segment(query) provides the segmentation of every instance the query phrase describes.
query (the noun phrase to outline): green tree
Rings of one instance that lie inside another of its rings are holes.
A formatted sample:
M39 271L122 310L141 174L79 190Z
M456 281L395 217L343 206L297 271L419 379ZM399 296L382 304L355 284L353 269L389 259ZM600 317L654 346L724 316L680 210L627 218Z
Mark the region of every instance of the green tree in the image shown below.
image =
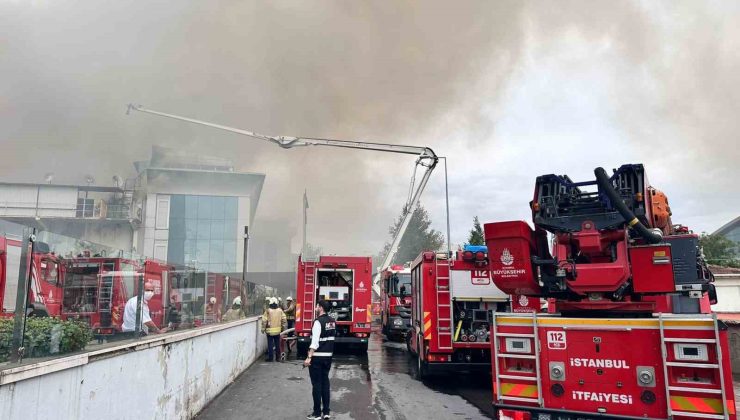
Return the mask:
M702 247L707 263L722 266L739 267L740 265L737 254L738 248L738 244L721 235L715 235L703 233L700 237L700 246Z
M414 210L407 229L402 238L398 250L391 264L402 264L408 261L412 261L423 251L436 251L440 249L445 242L443 234L440 232L430 228L431 222L428 212L419 203ZM405 207L401 214L389 228L389 233L393 239L401 224L402 218L407 210ZM390 242L387 242L380 254L380 258L377 260L379 265L381 259L385 256L390 248Z
M469 235L467 243L470 245L485 245L483 230L479 221L478 216L474 216L474 225L472 230L471 228Z

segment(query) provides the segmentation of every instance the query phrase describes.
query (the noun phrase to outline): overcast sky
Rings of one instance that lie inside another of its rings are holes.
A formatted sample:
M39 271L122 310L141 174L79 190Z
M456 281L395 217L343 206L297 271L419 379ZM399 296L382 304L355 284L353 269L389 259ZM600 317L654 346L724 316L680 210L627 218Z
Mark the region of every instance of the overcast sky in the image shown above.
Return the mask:
M233 159L238 169L268 174L256 220L285 220L299 232L302 190L309 189L310 241L333 253L369 254L377 252L387 238L387 228L404 203L413 166L412 157L319 148L286 151L239 136L142 114L125 116L125 105L132 101L154 109L271 134L331 137L429 146L449 160L450 207L453 243L463 242L476 214L482 222L527 218L535 177L547 173L568 174L575 180L592 179L595 166L613 168L625 163L645 163L650 181L668 195L676 223L686 224L698 231L712 231L739 214L740 63L740 3L735 1L621 1L498 2L192 1L3 1L0 9L0 180L40 182L47 171L56 173L56 182L84 183L86 174L95 175L98 184L110 184L112 175L131 176L134 160L147 159L153 143ZM444 179L441 165L422 198L438 230L444 231Z

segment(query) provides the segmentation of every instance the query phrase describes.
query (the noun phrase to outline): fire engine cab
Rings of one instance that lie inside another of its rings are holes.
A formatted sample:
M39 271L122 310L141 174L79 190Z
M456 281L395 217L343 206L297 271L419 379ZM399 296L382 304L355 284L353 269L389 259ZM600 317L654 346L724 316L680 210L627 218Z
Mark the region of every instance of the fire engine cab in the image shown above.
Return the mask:
M27 314L34 316L60 316L62 295L61 283L63 276L64 267L60 258L50 251L48 244L39 241L34 244L33 252L30 261L29 293L28 297ZM5 235L0 237L0 302L2 306L0 316L7 317L13 317L15 310L19 277L19 271L21 267L21 252L22 242L20 238Z
M711 275L702 257L697 236L684 227L672 224L667 197L649 184L642 165L623 165L610 176L600 167L594 171L597 180L575 182L566 176L546 175L537 178L531 207L534 229L522 220L484 224L488 264L494 283L506 293L550 299L554 314L493 313L491 349L493 381L493 403L499 419L736 419L727 330L709 310L709 304L717 302Z
M313 322L316 317L315 306L320 299L330 303L332 308L329 315L335 319L337 325L335 342L352 344L366 351L371 331L372 315L372 274L371 270L372 260L368 257L322 256L312 260L303 261L299 256L297 279L297 292L295 333L297 337L299 354L305 354L308 350Z
M404 337L411 324L411 272L410 263L406 265L394 265L382 271L381 276L381 318L382 330L386 337L390 339Z

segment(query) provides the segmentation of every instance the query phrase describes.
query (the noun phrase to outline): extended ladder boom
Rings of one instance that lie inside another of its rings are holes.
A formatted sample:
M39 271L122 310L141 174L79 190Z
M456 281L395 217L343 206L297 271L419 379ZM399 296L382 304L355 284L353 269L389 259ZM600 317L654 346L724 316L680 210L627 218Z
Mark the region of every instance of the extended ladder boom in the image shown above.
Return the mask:
M257 139L273 143L282 148L287 149L303 146L324 146L365 150L417 155L416 165L424 166L425 170L420 181L411 195L405 209L401 223L394 237L389 250L380 266L377 270L373 282L373 289L379 296L380 292L380 273L383 268L389 266L395 255L403 235L409 224L415 208L433 170L438 162L438 158L431 148L418 146L366 142L330 139L305 137L281 136L271 136L250 131L202 121L190 118L147 109L140 105L128 104L127 115L132 110L138 111L206 126L248 136Z

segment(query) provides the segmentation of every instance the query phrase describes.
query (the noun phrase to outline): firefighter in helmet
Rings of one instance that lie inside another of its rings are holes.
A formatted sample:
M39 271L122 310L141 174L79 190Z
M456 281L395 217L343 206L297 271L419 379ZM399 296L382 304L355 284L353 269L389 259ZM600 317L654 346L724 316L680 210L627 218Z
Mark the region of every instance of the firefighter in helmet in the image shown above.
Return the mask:
M283 311L278 305L278 299L273 297L270 301L269 307L262 320L262 331L267 334L268 342L268 355L266 361L270 362L277 361L280 357L280 333L286 329L287 323L286 317Z

